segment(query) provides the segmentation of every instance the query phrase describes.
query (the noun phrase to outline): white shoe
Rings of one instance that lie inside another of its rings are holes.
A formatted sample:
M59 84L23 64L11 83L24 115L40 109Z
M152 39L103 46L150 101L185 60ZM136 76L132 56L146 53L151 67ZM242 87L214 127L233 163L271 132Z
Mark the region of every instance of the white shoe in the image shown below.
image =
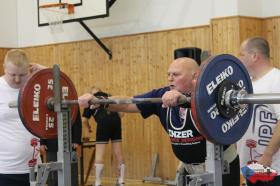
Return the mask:
M126 184L123 182L121 183L116 183L116 185L114 186L124 186Z

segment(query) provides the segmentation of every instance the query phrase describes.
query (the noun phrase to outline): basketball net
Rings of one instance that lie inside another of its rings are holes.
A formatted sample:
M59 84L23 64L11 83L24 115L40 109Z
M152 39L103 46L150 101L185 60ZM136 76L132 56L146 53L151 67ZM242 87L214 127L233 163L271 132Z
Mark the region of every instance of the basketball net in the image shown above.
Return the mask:
M63 25L63 20L66 18L68 18L74 15L74 5L63 3L59 3L61 4L55 4L45 5L40 7L42 14L46 20L49 24L50 29L53 34L64 32Z

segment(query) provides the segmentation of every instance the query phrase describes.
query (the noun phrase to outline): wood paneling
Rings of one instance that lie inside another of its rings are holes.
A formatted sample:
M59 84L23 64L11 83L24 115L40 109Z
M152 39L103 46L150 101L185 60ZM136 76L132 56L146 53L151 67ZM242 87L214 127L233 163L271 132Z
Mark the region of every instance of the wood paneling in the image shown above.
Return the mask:
M211 21L212 41L212 48L213 54L228 53L237 56L239 55L239 47L242 41L246 39L247 37L256 36L262 36L263 34L263 28L262 26L263 20L259 18L243 17L236 16L234 17L230 17L214 19Z
M211 22L212 42L212 54L216 55L217 54L225 53L236 54L238 53L238 48L240 44L240 34L239 29L240 31L239 17L228 17L230 18L218 19L213 19Z
M272 62L275 66L279 68L280 66L280 33L280 17L271 17L273 18L268 18L264 20L263 26L264 30L264 37L269 41L270 45L270 57Z
M78 94L86 92L90 86L95 85L114 95L127 95L131 96L145 92L151 89L166 85L167 81L166 71L173 58L173 53L174 49L184 47L198 47L204 50L212 50L212 54L230 53L238 56L240 42L248 36L262 35L270 41L272 50L271 56L273 63L279 66L280 57L278 53L280 42L279 32L280 26L280 18L272 18L262 19L243 17L236 17L213 19L209 26L205 26L141 34L108 38L102 40L112 51L113 55L113 59L109 60L105 52L97 45L95 41L85 41L60 44L25 48L31 62L39 63L50 67L54 64L60 64L61 70L65 72L72 80L76 87ZM152 157L154 153L159 153L159 163L157 169L157 175L163 178L174 179L178 161L177 161L173 154L168 137L162 128L158 118L154 117L143 120L141 116L137 114L126 114L123 118L123 152L127 169L125 177L131 179L141 179L145 176L150 174ZM104 177L116 177L116 169L110 143L106 151ZM8 49L0 49L0 59L2 62L5 53ZM87 153L85 159L89 160L89 153ZM94 139L96 134L91 134ZM90 121L94 126L94 120Z
M86 41L25 48L25 50L31 62L38 63L51 67L55 63L60 65L61 69L71 78L79 94L86 92L90 86L95 85L114 95L127 95L131 96L145 92L149 90L163 86L167 84L167 69L169 64L173 58L173 53L174 49L184 47L199 47L206 50L210 50L209 26L198 27L176 30L172 30L118 37L103 39L103 41L112 51L113 55L113 59L109 60L105 52L97 45L95 41ZM140 179L150 174L152 157L154 153L159 153L159 163L157 169L157 175L162 177L171 179L175 177L176 169L178 162L173 154L168 137L161 125L158 119L154 116L145 120L138 114L126 114L123 118L123 152L127 169L126 174L126 178L135 179ZM106 151L104 177L116 177L116 172L115 159L114 159L109 145ZM92 133L92 138L96 135ZM90 158L86 157L86 161Z
M2 66L6 52L10 49L4 48L0 48L0 65L1 63L0 68L0 74L1 74L5 73L3 71L3 64Z
M239 26L240 24L240 42L241 42L247 38L250 37L255 36L259 36L263 37L264 28L263 25L263 19L259 18L245 17L240 17Z

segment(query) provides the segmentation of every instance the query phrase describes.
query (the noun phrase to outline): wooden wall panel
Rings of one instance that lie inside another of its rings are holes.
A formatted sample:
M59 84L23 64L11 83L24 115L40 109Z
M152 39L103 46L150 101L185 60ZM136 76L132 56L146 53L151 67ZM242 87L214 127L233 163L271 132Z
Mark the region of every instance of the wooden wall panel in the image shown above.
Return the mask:
M6 52L10 49L4 48L0 48L0 65L1 63L0 68L0 74L3 74L4 73L3 68L3 64L2 66Z
M229 17L227 18L223 18L213 19L211 22L212 42L212 54L215 55L219 54L226 53L237 55L238 54L238 50L240 43L240 34L239 29L240 31L239 17Z
M114 95L127 95L131 96L145 92L149 90L167 85L167 68L173 58L173 50L177 48L186 47L199 47L206 50L210 50L210 37L209 26L198 27L141 34L118 37L108 38L102 40L112 51L113 55L113 59L109 60L105 52L97 45L95 41L85 41L52 45L24 48L31 62L38 63L51 67L55 63L60 65L61 69L71 78L79 94L86 92L90 86L95 85ZM145 176L150 174L152 157L154 153L159 153L159 163L157 169L157 173L160 177L174 179L178 162L173 154L169 140L158 119L154 116L145 120L138 114L126 114L123 118L123 151L127 169L126 174L126 178L135 179L141 179ZM106 151L104 177L115 177L116 173L115 158L114 160L110 146ZM85 159L89 160L90 153L87 153ZM94 139L96 134L91 134ZM93 119L90 123L94 124Z
M240 42L241 42L247 38L250 37L255 36L259 36L263 37L263 31L264 33L263 26L263 19L259 18L247 17L240 17L239 26L240 24Z
M246 17L240 16L233 16L235 17L230 17L213 19L211 22L212 42L212 48L213 54L227 53L232 54L236 56L239 56L239 48L242 41L249 37L256 36L263 36L263 19L259 18Z
M268 18L263 21L264 23L263 22L264 33L263 33L265 38L269 41L270 45L271 52L270 53L271 56L270 57L273 64L274 65L279 68L280 66L280 27L280 17L271 17L273 18Z

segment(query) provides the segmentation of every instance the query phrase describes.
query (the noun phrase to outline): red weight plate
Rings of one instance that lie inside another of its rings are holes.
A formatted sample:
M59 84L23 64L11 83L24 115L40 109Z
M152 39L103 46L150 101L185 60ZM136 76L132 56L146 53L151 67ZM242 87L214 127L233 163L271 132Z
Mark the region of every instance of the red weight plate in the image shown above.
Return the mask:
M18 100L18 109L20 117L25 127L34 135L43 139L53 139L57 138L57 114L51 109L47 107L46 103L49 98L54 97L54 93L53 90L54 86L53 77L53 69L44 69L37 72L29 78L25 84L20 90ZM77 100L77 94L74 86L71 80L62 71L60 74L61 83L61 95L62 99L71 100ZM78 108L78 104L74 105L71 105L71 123L73 123L77 116Z
M201 134L208 140L209 140L206 133L204 133L203 127L201 125L198 119L199 116L197 114L197 109L196 107L198 106L196 102L195 93L196 92L192 92L191 97L191 109L192 117L195 122L196 127ZM193 86L196 87L197 81L199 77L201 74L202 68L204 68L204 67L208 62L208 60L204 61L200 66L199 69L195 74L192 81Z

